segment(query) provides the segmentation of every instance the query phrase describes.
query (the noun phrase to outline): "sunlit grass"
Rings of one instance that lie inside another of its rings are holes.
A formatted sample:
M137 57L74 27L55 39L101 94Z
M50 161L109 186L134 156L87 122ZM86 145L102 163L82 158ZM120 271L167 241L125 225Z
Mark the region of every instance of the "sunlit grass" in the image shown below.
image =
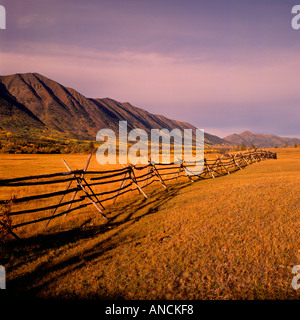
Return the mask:
M176 183L170 183L167 191L158 183L147 188L148 201L137 193L118 199L116 206L108 208L109 222L104 221L92 205L65 218L58 218L43 234L38 226L26 230L28 238L19 243L13 242L2 247L0 261L7 269L7 293L38 297L84 298L165 299L298 299L300 294L291 287L292 276L291 271L293 266L300 263L299 219L300 205L300 148L278 149L278 160L270 160L252 164L241 171L218 178L190 183L187 178L182 178ZM62 156L74 170L84 167L87 155L56 155L52 158L37 156L33 166L20 168L26 161L18 159L14 164L12 155L6 155L7 159L1 158L1 175L5 176L10 165L14 167L15 176L63 171ZM94 159L89 169L100 169Z

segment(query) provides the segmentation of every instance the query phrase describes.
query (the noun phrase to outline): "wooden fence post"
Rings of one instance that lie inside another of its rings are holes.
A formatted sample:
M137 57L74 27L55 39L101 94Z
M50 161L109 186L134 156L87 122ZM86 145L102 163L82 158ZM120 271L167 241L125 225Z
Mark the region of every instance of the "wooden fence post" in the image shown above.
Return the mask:
M227 173L227 174L231 174L230 173L227 168L226 168L222 162L222 160L221 160L223 156L222 154L221 158L217 156L218 159L220 164L225 170Z
M81 177L76 178L78 184L83 192L84 192L91 202L104 218L107 219L106 215L103 212L99 207L96 202L92 199L91 195L87 192L85 188L82 184L81 182L83 178L83 176L79 176ZM67 168L71 171L70 167L68 165L64 159L63 161L64 163ZM90 189L90 186L89 187Z
M150 163L151 167L154 171L154 173L158 178L165 189L167 189L167 187L164 181L158 171L154 164Z
M204 160L204 164L206 167L206 168L210 174L211 174L213 178L215 178L214 174L213 174L211 169L207 162L207 161L206 157Z

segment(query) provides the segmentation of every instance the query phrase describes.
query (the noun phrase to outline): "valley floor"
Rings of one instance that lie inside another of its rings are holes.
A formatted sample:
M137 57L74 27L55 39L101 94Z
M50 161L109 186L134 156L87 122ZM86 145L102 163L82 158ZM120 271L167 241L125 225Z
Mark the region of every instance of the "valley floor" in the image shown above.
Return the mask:
M149 199L145 200L139 195L118 202L117 206L111 209L109 223L104 222L91 207L77 216L80 224L70 229L51 229L45 233L27 238L20 242L12 241L3 245L0 250L0 264L5 266L7 274L7 294L16 297L78 299L222 299L299 299L300 291L292 288L292 267L300 264L300 219L300 148L278 149L278 159L255 163L241 171L223 177L190 183L185 177L178 183L171 184L166 191L161 186L148 188Z

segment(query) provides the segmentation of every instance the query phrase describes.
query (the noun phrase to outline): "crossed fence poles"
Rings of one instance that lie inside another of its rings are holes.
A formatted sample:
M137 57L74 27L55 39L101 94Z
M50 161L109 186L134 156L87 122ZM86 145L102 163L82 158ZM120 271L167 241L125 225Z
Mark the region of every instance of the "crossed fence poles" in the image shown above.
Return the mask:
M121 190L123 190L128 182L133 184L142 195L148 200L148 197L142 188L139 184L134 170L139 170L148 168L146 183L147 186L149 177L156 176L163 186L163 187L167 189L167 187L155 164L155 160L149 162L147 166L140 168L136 167L141 157L139 157L134 165L130 164L127 168L121 161L122 167L128 169L124 174L121 184L113 201L113 205L115 204L117 199L120 194ZM86 196L105 219L107 218L103 211L105 209L101 202L96 195L84 177L89 165L93 153L91 153L83 170L82 173L72 175L77 182L78 190L74 191L71 201L74 200L78 191L83 191ZM216 160L211 164L209 164L206 158L200 160L204 163L203 172L208 173L212 178L216 178L215 174L219 174L218 169L223 168L226 173L229 174L228 166L226 167L222 161L223 155L221 157L216 155ZM190 182L194 182L192 175L201 178L201 173L195 174L189 170L188 165L183 160L176 157L179 162L179 167L169 180L176 179L176 181L182 172L189 178ZM248 165L250 165L243 154L240 152L234 155L229 155L238 170L243 170L242 166L239 163L236 158L239 157ZM261 162L262 159L255 149L255 158L249 151L249 157L257 163L256 157L258 157ZM64 159L63 162L64 164L71 173L72 171ZM72 205L72 203L70 203L66 211L68 212ZM63 194L58 204L59 205L65 196ZM67 187L66 192L71 186L72 180ZM52 211L52 216L55 214L57 207ZM50 217L45 227L46 228L51 220ZM143 182L144 185L145 180Z
M84 175L88 168L93 153L91 153L88 158L85 166L82 172L78 174L78 173L73 174L72 177L73 178L77 181L77 186L78 190L75 190L72 196L71 201L75 200L76 195L78 191L83 191L84 193L90 201L105 219L107 219L107 218L103 211L104 207L99 200L86 180L84 176ZM51 217L46 224L44 229L46 229L47 228L55 213L59 205L60 205L64 198L65 194L63 194L58 203L58 204L51 214ZM62 161L69 171L69 172L73 172L72 171L64 159ZM68 185L65 191L68 191L72 184L73 180L71 180ZM68 206L66 210L67 213L71 208L72 204L72 201ZM102 209L98 206L101 205ZM66 212L65 217L67 214ZM90 190L91 194L89 192Z
M102 216L103 218L108 219L105 213L105 209L102 202L113 199L113 205L115 204L118 197L125 192L121 191L131 185L136 186L130 190L136 190L147 199L149 198L143 189L148 185L148 180L152 179L151 183L158 180L166 190L167 186L162 176L173 176L168 180L177 179L183 173L189 178L190 182L195 182L194 177L203 178L221 176L225 174L229 174L233 171L240 170L254 162L262 161L269 158L276 159L277 155L268 151L261 150L242 153L240 152L234 155L224 154L220 156L216 155L216 159L201 159L203 162L203 171L200 173L194 173L189 169L191 164L177 158L178 163L170 164L157 163L149 160L147 165L139 167L137 165L139 158L135 164L127 166L123 165L123 169L113 170L105 172L97 171L88 171L91 159L93 153L90 154L83 170L72 170L64 159L62 160L68 171L63 173L45 174L37 176L0 180L0 186L25 186L55 183L69 181L65 190L25 197L17 199L13 201L19 203L27 201L51 197L60 195L61 196L57 204L34 209L24 208L20 211L9 213L12 215L17 215L36 212L51 209L52 211L51 216L41 218L16 224L10 228L2 221L0 221L1 226L9 229L10 234L19 240L19 237L11 230L22 226L43 221L48 221L43 229L46 229L51 221L55 218L84 207L89 204L82 204L71 209L72 205L85 199L88 199ZM91 186L106 183L113 183L114 180L105 181L109 178L120 175L124 175L122 179L115 180L121 182L119 189L95 194ZM97 183L89 183L84 175L89 174L100 174L103 173L115 173L113 174L91 178L91 180L96 180L107 179L103 182ZM110 198L99 200L98 196L111 193L116 194ZM65 195L72 193L71 201L63 202ZM57 214L57 209L68 204L67 209ZM137 176L136 171L147 169L147 173ZM57 180L39 181L40 179L63 177ZM77 199L75 199L78 193L84 193ZM0 204L4 204L8 200L0 200ZM169 170L165 173L160 173L160 170ZM73 182L76 182L76 187L72 187ZM65 176L70 176L70 178L65 179ZM176 171L170 172L168 171L176 169ZM179 164L178 168L173 166ZM157 166L165 165L163 168ZM172 168L167 166L172 165Z

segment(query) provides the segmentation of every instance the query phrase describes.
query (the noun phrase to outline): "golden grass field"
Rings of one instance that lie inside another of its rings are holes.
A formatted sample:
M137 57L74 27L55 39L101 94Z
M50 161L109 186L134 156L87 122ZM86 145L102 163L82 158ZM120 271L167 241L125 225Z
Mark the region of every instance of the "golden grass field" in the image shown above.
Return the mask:
M6 267L7 277L7 295L44 298L125 299L299 299L300 293L292 288L292 267L300 263L299 215L300 211L300 148L277 149L278 159L256 163L230 175L191 183L184 177L176 182L170 182L167 191L158 183L147 187L148 201L137 192L127 194L118 198L116 206L107 208L108 222L91 206L52 221L49 227L43 232L44 222L15 230L24 239L20 242L10 241L2 245L0 252L0 263ZM82 169L88 155L17 155L3 154L0 161L0 175L2 179L37 174L66 171L60 159L65 159L72 169ZM30 191L20 187L13 193L20 197L28 195ZM9 197L12 190L1 187L1 199ZM93 157L89 170L99 170L99 166Z

